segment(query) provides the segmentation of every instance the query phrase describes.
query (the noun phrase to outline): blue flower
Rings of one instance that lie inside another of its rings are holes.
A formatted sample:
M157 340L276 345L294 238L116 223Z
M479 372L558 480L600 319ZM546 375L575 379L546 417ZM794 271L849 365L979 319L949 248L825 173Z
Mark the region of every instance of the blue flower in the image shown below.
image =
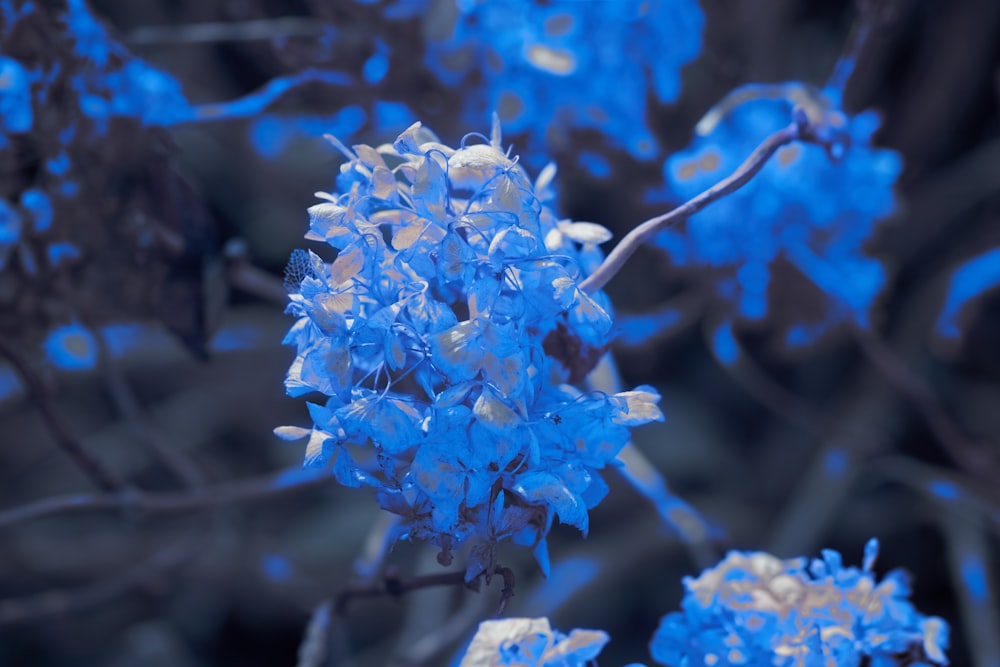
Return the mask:
M942 619L920 615L907 598L911 592L905 574L895 570L878 583L872 569L879 545L873 538L866 547L863 568L844 567L839 553L828 549L810 563L804 558L783 560L765 553L730 552L719 565L684 581L686 591L681 611L665 615L649 646L654 660L670 667L685 667L698 665L778 667L797 665L808 667L855 667L864 663L885 667L897 664L896 657L907 655L926 665L947 665L948 626Z
M664 231L656 241L676 266L710 271L720 297L730 305L735 316L753 321L767 316L771 305L770 292L776 272L794 270L827 296L827 301L818 323L793 322L786 339L791 346L806 344L833 325L846 321L868 327L870 308L886 280L882 263L865 255L863 246L878 222L896 210L893 186L903 166L898 153L871 145L879 120L873 111L850 116L835 106L836 91L814 92L799 83L771 87L749 86L735 91L699 125L698 134L688 148L671 156L665 163L664 174L671 196L688 200L732 173L768 135L790 124L793 106L803 106L814 126L831 138L835 160L822 146L798 143L783 147L749 184L691 217L684 228Z
M327 397L325 405L310 407L314 422L307 454L308 465L330 465L338 479L375 485L381 506L404 517L401 536L437 543L446 562L451 549L472 538L489 548L506 538L533 548L543 570L548 566L544 539L554 518L587 532L589 512L608 492L599 471L614 462L634 426L661 418L656 391L646 387L613 395L585 393L573 386L608 342L612 321L605 295L586 295L577 285L599 261L598 245L610 235L597 225L559 220L549 206L554 169L548 168L533 183L517 160L501 150L498 120L487 143L469 143L451 149L417 122L391 145L338 147L348 157L337 178L340 194L322 194L323 202L310 208L309 239L324 241L339 252L329 265L312 253L297 250L288 268L289 312L298 318L284 340L299 350L285 381L290 395L318 392ZM489 558L472 561L469 568L486 568Z
M483 621L457 667L584 667L592 663L610 639L604 631L575 629L569 635L553 630L547 618L507 618L507 619Z
M623 2L548 3L505 0L456 0L456 13L440 12L428 15L428 34L441 37L428 43L427 65L446 83L458 86L472 72L486 80L475 87L464 86L466 119L474 123L496 108L510 131L530 134L530 146L538 158L554 142L565 145L570 128L594 128L638 158L649 159L656 154L657 144L645 121L645 103L651 92L661 102L673 102L680 94L680 68L699 54L704 16L695 0L653 0L641 3ZM599 161L588 160L581 163L596 175L606 171Z
M967 319L966 312L974 302L988 292L1000 286L1000 247L994 247L962 262L952 273L949 282L949 286L945 302L935 324L936 333L946 339L959 339Z
M79 323L74 322L57 328L51 332L44 342L43 347L50 362L57 368L68 371L85 371L95 369L99 354L98 344L93 332Z
M22 133L27 132L32 128L34 121L31 88L33 78L19 61L0 54L0 147L4 146L7 140L4 136L8 133Z

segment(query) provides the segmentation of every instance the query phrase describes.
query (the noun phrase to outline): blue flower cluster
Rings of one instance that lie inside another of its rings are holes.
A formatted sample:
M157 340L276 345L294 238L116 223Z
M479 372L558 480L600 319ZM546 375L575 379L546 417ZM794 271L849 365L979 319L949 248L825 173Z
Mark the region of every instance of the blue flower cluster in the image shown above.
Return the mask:
M18 60L0 55L0 149L8 144L7 134L28 132L34 123L34 116L32 104L31 86L34 78Z
M457 667L584 667L593 663L610 638L602 631L575 629L568 635L552 629L547 618L510 618L482 622Z
M26 187L12 180L4 189L0 205L0 269L4 268L15 248L21 248L18 254L22 268L29 274L75 262L82 254L70 231L55 224L59 210L81 194L74 163L85 162L90 168L97 158L89 152L101 152L112 119L127 118L141 126L168 124L185 113L189 107L176 80L138 59L110 37L83 0L68 0L64 11L56 13L31 2L0 1L3 30L0 42L6 55L0 56L0 151L40 153L42 159L36 182ZM31 149L15 146L15 141L29 144ZM28 237L38 237L39 243L26 243Z
M833 325L848 321L866 328L873 303L886 280L882 263L865 255L862 247L879 221L897 208L892 188L903 166L899 154L872 146L872 136L880 123L874 111L851 116L839 109L837 91L814 92L799 83L772 87L750 86L735 91L699 125L698 134L688 148L669 157L663 169L671 196L688 200L732 173L768 135L789 125L795 105L804 109L813 126L829 138L832 148L800 143L783 147L748 185L691 217L684 228L661 232L656 241L678 267L706 268L723 273L721 280L714 276L719 294L741 318L755 320L767 316L770 307L769 292L776 271L791 270L802 275L828 297L825 311L809 322L793 321L785 334L790 348L809 344Z
M84 0L68 0L66 13L63 17L76 63L82 66L72 75L70 83L82 113L93 120L97 134L106 134L109 119L119 117L136 118L142 125L168 126L186 119L190 113L190 105L183 93L180 83L173 77L129 53L124 47L110 37L102 24L93 16Z
M605 295L582 292L577 285L603 258L598 247L610 234L598 225L559 220L550 209L552 165L532 183L521 166L500 148L499 121L495 119L491 140L450 148L417 122L391 145L339 147L348 159L337 178L340 194L319 194L326 202L311 207L309 239L328 243L338 254L330 265L311 252L297 251L289 268L290 312L298 318L285 340L299 350L286 378L286 391L295 396L316 392L327 396L323 404L309 403L313 429L278 429L283 437L309 437L306 466L328 466L343 485L376 487L380 506L403 517L400 538L426 540L439 546L446 563L453 548L476 536L469 577L491 568L492 546L505 538L534 549L539 564L547 571L546 536L555 517L587 533L588 512L608 491L600 473L627 443L630 427L662 418L656 392L648 387L612 395L583 392L575 387L601 355L613 323Z
M671 102L680 95L680 68L699 54L704 17L696 0L650 0L643 2L551 2L516 0L455 0L456 12L430 13L427 33L439 37L428 42L427 64L445 84L462 86L473 94L466 95L465 118L475 124L496 108L509 131L529 133L532 154L543 155L554 143L565 145L568 128L594 128L640 159L655 157L658 145L645 119L646 102L651 91L660 102ZM583 162L599 176L607 168L598 161ZM466 81L471 73L484 79L470 86Z
M650 645L654 660L670 667L692 667L702 665L772 667L857 667L865 663L874 667L892 667L899 664L927 666L947 664L948 626L941 618L921 616L907 598L911 592L905 574L895 570L878 583L872 570L879 545L873 538L865 548L863 568L844 567L839 553L824 549L822 558L809 563L803 558L783 560L765 553L730 552L719 565L683 582L686 589L681 611L665 615Z
M44 348L55 366L68 367L93 362L89 354L54 354L51 341L67 341L66 350L85 350L76 322L99 325L112 321L158 317L202 353L209 338L205 318L180 315L175 304L165 309L149 296L167 294L173 286L196 272L192 263L210 260L214 229L197 208L197 195L175 174L170 141L162 128L257 115L292 88L315 81L344 86L351 78L335 71L307 70L274 80L248 96L214 104L190 105L177 79L135 56L113 37L85 0L45 3L28 0L0 0L0 167L9 177L0 181L0 271L7 286L0 309L0 330L26 341L50 335ZM379 117L399 117L399 109L384 107ZM179 260L186 264L182 273L174 270Z

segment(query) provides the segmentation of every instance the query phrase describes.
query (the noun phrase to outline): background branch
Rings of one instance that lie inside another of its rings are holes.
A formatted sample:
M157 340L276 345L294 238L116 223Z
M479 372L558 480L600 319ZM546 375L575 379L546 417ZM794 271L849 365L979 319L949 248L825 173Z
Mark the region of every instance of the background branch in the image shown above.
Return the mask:
M28 392L29 399L37 408L47 429L59 447L96 486L107 492L123 491L127 486L105 464L85 449L63 421L50 396L50 392L42 380L31 368L29 364L8 341L0 336L0 356L6 358L21 379Z

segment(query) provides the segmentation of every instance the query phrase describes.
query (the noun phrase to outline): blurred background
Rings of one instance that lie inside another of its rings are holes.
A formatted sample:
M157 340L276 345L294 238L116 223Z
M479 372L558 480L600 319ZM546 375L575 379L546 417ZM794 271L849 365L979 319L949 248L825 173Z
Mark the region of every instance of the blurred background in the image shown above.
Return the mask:
M662 615L679 606L683 576L694 575L729 548L811 557L830 547L857 565L868 537L880 538L879 573L900 567L912 574L916 609L952 625L952 665L999 666L1000 402L1000 292L985 291L962 309L960 336L943 336L935 328L955 268L1000 244L1000 4L992 0L898 0L894 1L710 0L683 2L527 2L584 14L589 3L621 8L621 23L592 24L578 47L604 52L622 75L603 77L597 57L586 90L618 122L563 122L559 105L541 126L482 91L499 81L522 92L518 67L477 51L479 3L454 0L233 0L6 2L0 14L0 189L0 491L0 664L39 666L294 666L312 609L351 585L380 514L369 493L294 475L303 445L277 440L274 427L310 423L303 401L285 397L282 382L294 353L280 343L292 320L283 314L283 270L294 247L329 253L303 239L315 191L334 191L341 155L322 133L353 143L386 143L418 118L452 146L470 131L488 133L492 105L509 125L504 137L534 176L547 157L557 163L560 214L608 226L616 238L663 209L664 159L689 144L698 120L737 85L797 81L823 86L862 17L870 30L843 98L847 112L876 109L883 121L874 143L902 155L897 212L880 223L864 249L884 264L887 277L866 336L841 327L804 349L787 350L773 331L816 296L785 275L770 284L776 311L763 321L737 324L741 362L721 364L706 335L723 308L707 287L714 273L679 272L655 248L640 251L606 290L622 318L670 310L679 314L636 343L612 347L625 385L652 384L662 392L667 421L638 429L635 442L680 496L713 527L713 539L695 549L664 524L649 501L609 472L610 496L592 512L589 538L561 525L552 529L553 576L543 582L526 553L500 552L518 579L508 615L549 615L555 628L604 628L612 637L600 664L649 661L646 645ZM331 624L327 665L446 664L479 621L491 616L501 593L497 582L477 594L453 587L354 601ZM431 548L400 543L386 559L403 577L442 571ZM676 92L660 80L659 58L679 76ZM979 272L997 276L1000 257L986 255ZM626 53L618 40L632 33L648 37ZM663 16L677 33L642 26ZM535 64L548 76L561 67L558 59Z

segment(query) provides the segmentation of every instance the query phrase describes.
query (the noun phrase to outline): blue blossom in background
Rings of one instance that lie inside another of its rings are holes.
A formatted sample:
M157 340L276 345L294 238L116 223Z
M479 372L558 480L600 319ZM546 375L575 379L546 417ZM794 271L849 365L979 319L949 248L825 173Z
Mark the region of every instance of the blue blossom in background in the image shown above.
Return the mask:
M457 667L584 667L592 663L610 639L604 631L575 629L568 635L552 629L547 618L508 618L482 622Z
M935 332L943 338L952 340L960 338L963 327L965 312L971 304L988 292L1000 286L1000 247L996 247L979 254L965 261L954 270L949 281L949 286L945 302L935 324Z
M91 370L96 367L99 355L98 343L92 331L75 321L53 330L44 342L43 347L47 357L53 366L62 370L71 371L84 371Z
M215 224L199 205L200 195L173 169L176 155L163 128L257 116L293 88L313 83L344 87L354 79L334 70L308 69L273 79L256 91L235 99L209 104L190 104L178 79L131 53L85 0L46 4L21 0L0 0L0 160L12 174L0 187L0 266L9 297L0 316L0 329L16 332L16 336L34 340L75 319L98 326L116 319L159 319L201 354L208 350L214 318L180 316L180 298L168 308L151 295L165 295L200 271L194 265L215 262ZM405 128L399 107L379 107L377 118ZM190 308L199 310L198 291L191 284ZM338 128L351 131L350 117ZM212 279L202 272L192 282Z
M906 575L895 570L878 582L872 570L879 545L873 538L866 547L863 568L844 567L839 552L824 550L821 559L780 559L765 553L730 552L719 565L684 581L686 591L681 611L665 615L650 644L653 659L667 667L722 666L741 665L760 667L857 667L865 663L875 667L902 665L947 665L948 625L940 618L920 615L907 598L911 594Z
M684 228L665 231L657 237L656 244L667 252L674 266L712 269L719 297L732 305L735 316L753 321L766 317L770 307L768 294L778 262L794 268L829 298L818 323L793 322L786 333L786 343L794 348L811 342L831 326L847 321L867 328L871 306L886 281L883 265L863 252L863 245L880 221L897 209L893 186L903 166L899 154L872 146L872 136L880 124L874 111L850 116L836 106L837 92L813 93L799 83L773 87L749 86L736 91L702 121L691 146L666 160L664 173L669 193L677 199L690 199L731 174L766 137L789 124L794 106L803 107L814 127L831 139L833 157L820 145L797 143L783 147L748 185L691 217Z
M70 80L82 113L95 121L95 130L103 135L107 130L107 120L116 117L136 118L142 125L167 126L187 118L190 114L190 107L179 82L170 75L133 56L120 44L111 38L83 0L69 0L66 12L63 17L72 49L80 64L89 65L78 69Z
M339 252L331 265L309 252L297 251L289 267L290 312L298 318L285 340L299 349L285 382L289 395L324 394L325 402L309 404L313 429L282 428L277 433L288 438L307 437L306 466L328 467L343 485L375 487L382 508L404 517L399 538L427 540L439 546L446 563L453 548L476 536L467 576L492 571L492 547L504 538L532 548L543 571L549 569L545 538L555 517L587 533L589 511L608 491L600 473L628 442L630 427L662 418L654 389L647 387L611 395L584 392L576 387L606 346L612 323L606 296L582 292L577 285L602 259L598 244L609 239L608 231L596 225L559 220L549 207L554 166L545 169L533 183L519 163L501 150L498 120L488 143L465 143L458 150L444 145L417 122L391 145L339 147L348 159L337 178L340 194L319 194L325 201L310 208L309 240L324 241Z
M539 159L552 145L565 145L568 128L593 128L640 160L655 157L658 145L648 126L644 108L651 92L659 102L673 102L680 94L680 68L700 54L704 17L696 0L650 0L643 2L590 2L514 0L454 0L446 0L447 9L429 13L427 65L448 85L462 85L466 92L465 119L473 125L497 109L508 131L530 135L530 148ZM581 163L596 176L607 175L606 165L598 158ZM465 81L472 74L484 80L470 84Z
M31 86L33 78L20 62L12 58L0 54L0 149L7 144L7 133L21 133L29 131L32 127L34 122L34 115L31 100Z

